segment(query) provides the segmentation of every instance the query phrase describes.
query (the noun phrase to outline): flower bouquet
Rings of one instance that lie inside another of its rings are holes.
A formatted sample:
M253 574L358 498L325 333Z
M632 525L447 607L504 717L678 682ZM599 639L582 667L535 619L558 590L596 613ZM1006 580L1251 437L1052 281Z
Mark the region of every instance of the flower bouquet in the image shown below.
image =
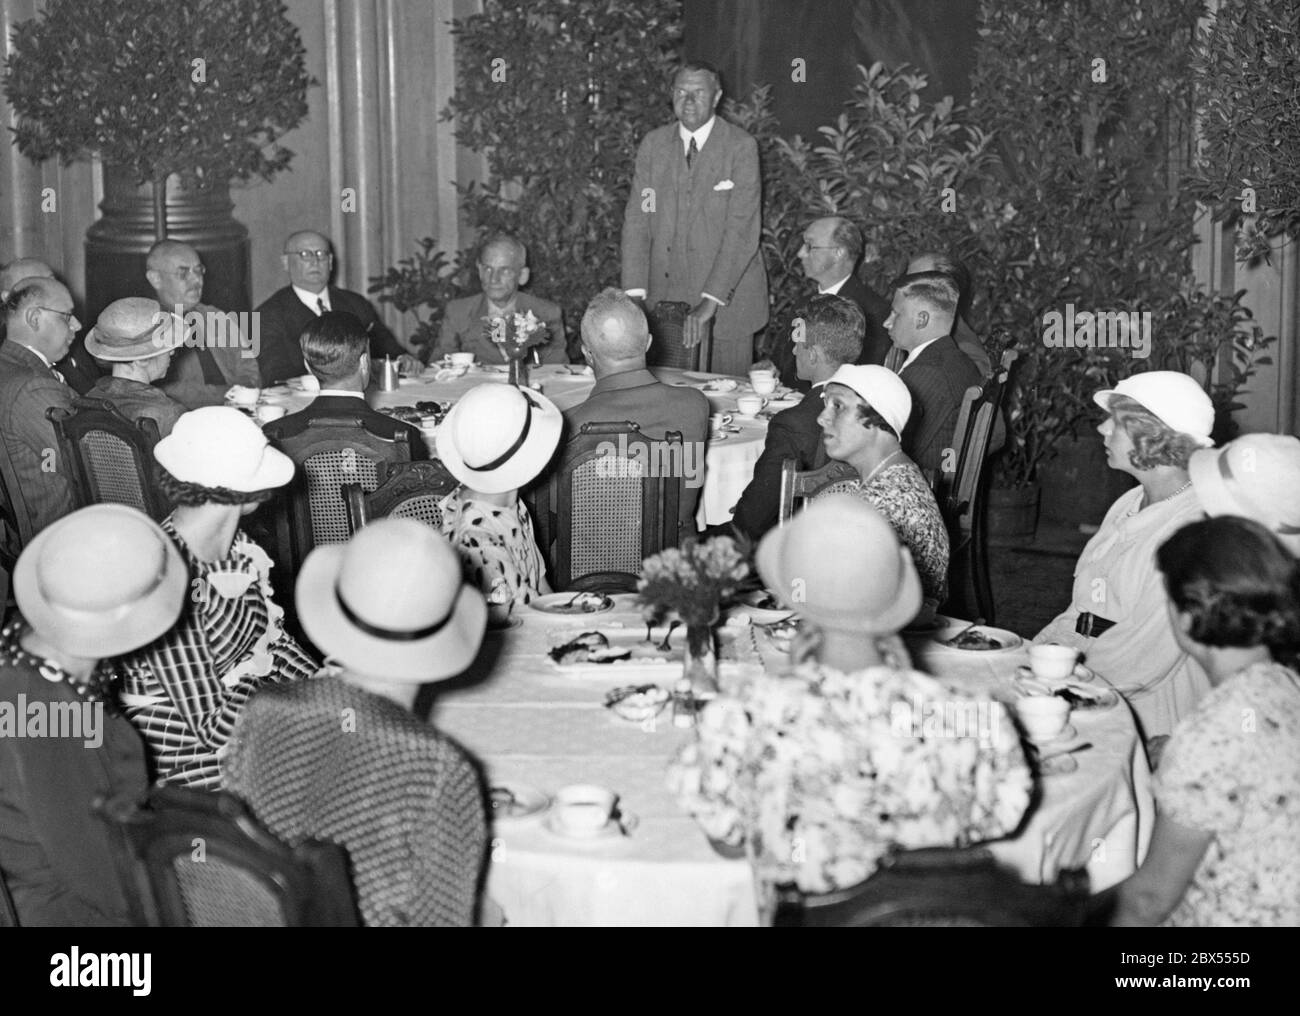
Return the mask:
M516 313L508 316L490 316L484 318L486 337L501 350L504 359L510 366L509 382L521 388L528 385L527 358L529 349L543 341L544 325L531 310L523 314Z
M683 675L697 692L717 692L717 662L713 630L718 620L721 603L732 595L750 574L749 565L731 537L721 536L703 542L687 541L682 548L669 548L644 560L637 590L648 624L659 624L669 614L675 615L674 625L683 623L688 631Z

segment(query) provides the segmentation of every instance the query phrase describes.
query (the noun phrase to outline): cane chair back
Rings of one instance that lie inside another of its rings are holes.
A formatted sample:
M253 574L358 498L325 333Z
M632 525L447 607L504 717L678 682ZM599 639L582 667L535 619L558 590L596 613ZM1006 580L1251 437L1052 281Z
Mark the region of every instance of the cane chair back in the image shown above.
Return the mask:
M708 370L711 356L711 328L704 340L689 350L683 344L685 319L690 309L689 303L664 301L657 303L647 316L653 340L646 357L648 365L679 368L696 371Z
M159 487L152 451L159 438L156 422L145 417L134 423L123 415L109 401L82 396L75 399L71 409L52 407L45 413L53 426L65 461L70 464L73 483L80 507L101 503L124 504L141 510L155 519L161 519L169 509Z
M388 479L368 495L359 483L344 484L342 491L347 511L350 531L354 532L369 522L381 518L412 518L440 531L444 522L441 501L458 487L458 482L439 461L430 461L394 465Z
M849 464L833 460L818 469L803 471L797 470L797 462L794 458L783 459L779 492L778 525L784 525L792 516L797 502L813 498L827 487L834 483L857 478L858 474Z

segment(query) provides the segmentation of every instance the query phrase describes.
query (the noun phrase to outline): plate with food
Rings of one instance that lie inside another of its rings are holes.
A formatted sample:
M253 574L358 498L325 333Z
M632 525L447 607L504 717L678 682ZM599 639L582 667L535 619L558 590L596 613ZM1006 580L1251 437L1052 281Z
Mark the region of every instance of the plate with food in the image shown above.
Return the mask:
M973 624L950 618L939 618L940 626L929 633L929 642L942 648L968 653L998 654L1018 651L1023 645L1023 639L1011 631L987 625Z
M669 690L653 683L616 688L605 694L604 705L622 719L632 722L645 722L657 716L665 707L670 697Z
M700 385L701 389L706 393L715 394L722 394L736 391L739 386L739 382L733 379L727 378L717 378L705 382Z
M578 616L607 612L615 608L614 600L610 596L596 592L580 592L578 593L556 593L543 595L532 599L528 604L532 609L548 614Z
M680 625L672 627L662 625L647 629L646 625L624 627L616 622L595 630L574 634L572 628L550 631L548 656L556 668L567 673L592 676L614 672L632 667L651 667L672 666L674 670L666 672L664 680L671 680L678 676L684 653L686 631ZM753 660L752 641L739 639L736 634L723 627L718 632L719 661Z
M530 784L508 781L492 784L489 790L489 803L491 810L491 819L496 822L528 818L544 812L551 804L550 796Z
M784 608L772 593L765 589L759 589L742 595L737 603L727 611L729 617L747 616L753 624L767 624L783 621L793 616L794 611Z

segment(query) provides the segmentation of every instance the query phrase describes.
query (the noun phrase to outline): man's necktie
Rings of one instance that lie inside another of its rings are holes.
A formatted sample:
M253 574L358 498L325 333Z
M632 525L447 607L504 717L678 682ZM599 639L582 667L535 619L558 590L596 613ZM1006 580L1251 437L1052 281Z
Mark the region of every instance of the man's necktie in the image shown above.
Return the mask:
M57 369L51 365L50 370L54 377L60 382L66 384L66 380L62 373Z
M322 315L328 311L328 310L322 297L318 296L317 301L318 315Z
M699 150L694 137L692 136L689 142L689 146L686 155L686 160L689 169L692 166L693 158L697 155Z
M892 347L889 351L884 365L895 374L899 374L906 360L906 355L905 351L897 347Z

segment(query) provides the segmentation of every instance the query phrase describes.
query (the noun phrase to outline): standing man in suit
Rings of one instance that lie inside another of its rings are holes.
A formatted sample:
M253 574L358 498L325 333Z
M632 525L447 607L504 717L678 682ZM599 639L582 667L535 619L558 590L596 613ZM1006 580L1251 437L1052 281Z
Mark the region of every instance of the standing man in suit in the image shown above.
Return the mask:
M710 406L706 397L698 389L664 385L646 367L646 352L652 342L646 317L634 301L617 289L607 288L590 301L581 323L583 356L593 369L596 383L585 401L564 412L567 439L574 437L584 423L630 421L639 425L642 434L652 440L663 440L670 430L683 434L683 464L694 464L700 471L695 484L688 475L679 504L679 538L695 536L695 513L700 493Z
M957 285L943 275L903 281L894 294L889 318L885 322L895 346L907 354L899 373L912 397L912 412L901 438L903 450L922 470L932 475L941 469L944 450L951 447L958 412L967 387L982 385L982 378L971 360L959 350L951 334L958 301Z
M17 486L25 501L34 533L76 508L70 464L64 461L46 411L51 408L70 408L76 395L53 365L67 354L80 324L73 310L73 300L67 288L54 279L38 278L22 280L2 305L7 339L0 346L0 438L4 443Z
M320 382L320 390L311 403L301 410L265 424L262 431L273 443L302 433L313 419L331 418L354 420L357 426L382 439L409 446L411 460L427 459L427 448L418 429L409 424L374 410L367 404L364 393L370 379L369 337L357 319L349 313L331 311L312 319L300 336L301 354L310 372Z
M202 302L205 268L196 250L187 244L172 240L162 240L153 245L146 257L146 277L163 312L183 319L185 326L184 345L177 349L161 387L165 394L188 409L224 404L225 393L234 385L256 388L260 386L256 350L252 348L251 337L242 334L235 317Z
M755 465L753 477L736 506L732 526L756 542L777 523L782 462L793 458L800 472L819 468L828 462L823 430L817 421L823 410L822 388L843 364L854 364L862 353L865 318L857 303L841 296L820 294L810 299L800 319L804 328L795 330L793 348L798 377L811 384L812 389L798 405L775 414L770 421L764 448Z
M398 341L380 319L374 308L363 295L330 285L334 257L329 239L319 232L299 231L288 237L283 248L282 263L289 276L290 284L275 292L256 309L260 315L261 345L258 360L263 386L272 385L306 373L298 338L312 319L329 311L344 311L354 315L370 337L371 357L393 356L403 370L418 371L422 365Z
M718 71L706 63L687 63L675 76L671 93L676 121L651 131L639 146L622 235L622 285L630 296L643 298L651 311L661 301L686 302L691 308L685 320L683 342L688 349L698 344L712 327L712 361L700 367L727 374L745 374L753 360L753 336L766 323L768 314L767 282L761 252L760 164L757 143L748 133L715 115L722 93Z
M491 237L483 244L476 264L482 288L481 294L450 301L446 306L438 340L429 353L429 360L435 361L453 352L464 351L474 352L479 363L506 363L504 353L486 335L487 319L531 313L543 323L545 333L538 344L531 348L535 363L566 363L568 359L561 308L555 304L518 290L530 280L526 247L513 236L498 234Z

